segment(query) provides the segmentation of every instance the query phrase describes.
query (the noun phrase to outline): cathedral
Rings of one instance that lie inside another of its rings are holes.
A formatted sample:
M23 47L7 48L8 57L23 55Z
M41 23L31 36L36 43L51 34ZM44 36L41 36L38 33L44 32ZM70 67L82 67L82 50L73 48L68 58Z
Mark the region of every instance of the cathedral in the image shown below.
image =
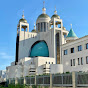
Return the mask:
M6 67L6 71L7 79L11 78L22 77L33 75L51 74L55 74L59 73L77 71L88 71L88 36L85 36L81 38L78 38L71 27L70 31L67 31L65 27L63 26L63 22L59 15L57 14L57 10L55 9L54 13L51 17L46 14L46 10L45 5L42 9L42 14L39 15L36 21L36 24L34 24L34 28L30 33L29 30L29 24L25 18L24 17L24 12L22 16L22 17L19 21L17 26L17 30L16 47L16 54L15 61L11 63L11 66Z

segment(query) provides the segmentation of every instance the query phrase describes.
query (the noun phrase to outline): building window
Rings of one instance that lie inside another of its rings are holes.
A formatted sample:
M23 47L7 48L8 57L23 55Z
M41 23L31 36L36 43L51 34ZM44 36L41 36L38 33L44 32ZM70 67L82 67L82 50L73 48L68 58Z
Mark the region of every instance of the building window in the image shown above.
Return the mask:
M73 66L75 66L75 59L73 59Z
M74 48L71 48L71 53L74 53Z
M71 60L71 67L72 65L72 58Z
M88 55L86 58L86 64L88 64Z
M80 65L80 61L78 57L78 65Z
M40 23L38 23L38 32L40 32Z
M81 57L81 65L83 65L83 57Z
M64 55L67 55L68 51L67 53L67 50L64 50Z
M78 51L82 51L82 45L81 45L79 46L78 47Z
M44 32L46 32L46 22L44 22Z
M86 45L86 49L88 49L88 42Z
M64 38L66 38L66 35L64 35Z
M43 23L41 23L41 33L43 30Z

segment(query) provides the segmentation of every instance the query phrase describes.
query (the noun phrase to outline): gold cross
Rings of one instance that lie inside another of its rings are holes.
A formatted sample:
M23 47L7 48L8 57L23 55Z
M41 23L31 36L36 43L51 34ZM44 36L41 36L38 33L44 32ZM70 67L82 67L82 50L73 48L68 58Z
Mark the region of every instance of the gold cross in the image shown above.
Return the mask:
M43 7L45 7L45 1L43 1Z
M72 24L70 24L71 26L72 29Z
M25 15L24 17L24 9L23 12L22 18L24 19Z

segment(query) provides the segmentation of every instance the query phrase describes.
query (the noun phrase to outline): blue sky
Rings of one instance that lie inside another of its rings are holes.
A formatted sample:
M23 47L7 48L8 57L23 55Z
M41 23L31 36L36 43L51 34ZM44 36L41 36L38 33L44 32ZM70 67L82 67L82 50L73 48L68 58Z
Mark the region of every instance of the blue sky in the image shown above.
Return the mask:
M30 27L29 28L30 32L33 28L34 22L36 22L37 17L42 13L43 1L44 0L1 0L0 3L0 70L3 69L1 70L5 69L6 66L10 65L11 62L15 60L15 55L16 37L17 25L19 20L22 16L22 12L24 9L25 18L28 22ZM79 38L84 36L87 35L88 35L88 0L45 0L46 13L51 17L54 13L55 6L56 6L57 12L61 19L63 19L63 23L67 30L69 31L71 27L70 28L70 24L74 24L73 25L72 27L74 31Z

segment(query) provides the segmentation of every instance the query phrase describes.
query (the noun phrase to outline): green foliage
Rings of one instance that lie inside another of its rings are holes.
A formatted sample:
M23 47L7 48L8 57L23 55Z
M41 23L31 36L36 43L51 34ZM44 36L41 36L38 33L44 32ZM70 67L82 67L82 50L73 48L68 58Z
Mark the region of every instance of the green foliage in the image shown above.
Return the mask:
M5 88L2 86L0 86L0 88Z
M51 75L48 73L44 74L42 75Z
M18 85L20 84L15 85L9 84L8 87L6 87L0 86L0 88L26 88L26 86L24 85Z
M41 88L40 84L38 87L39 88Z
M65 73L67 74L71 73L69 72L69 71Z
M51 74L48 73L44 73L46 74L37 75L40 76L47 76Z
M33 75L29 75L31 76L25 76L28 77L36 77Z
M9 84L8 87L6 87L0 86L0 88L30 88L30 86L24 85L18 85L20 84L15 85ZM38 88L42 88L42 86L38 86L38 87L36 85L32 85L32 88ZM43 87L46 88L48 88L48 86Z
M36 85L32 85L32 88L37 88L37 86Z
M44 86L44 88L48 88L48 86Z

